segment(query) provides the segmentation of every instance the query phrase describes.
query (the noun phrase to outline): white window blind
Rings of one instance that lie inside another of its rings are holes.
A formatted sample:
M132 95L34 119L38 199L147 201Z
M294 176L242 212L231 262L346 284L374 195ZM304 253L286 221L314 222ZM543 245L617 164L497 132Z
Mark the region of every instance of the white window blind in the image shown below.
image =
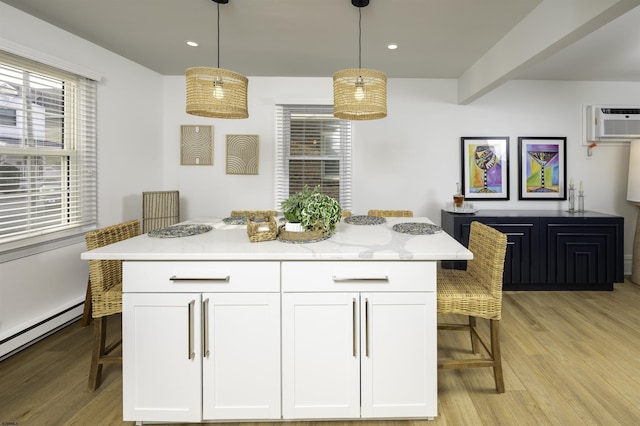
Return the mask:
M95 226L97 214L96 185L96 82L52 67L0 51L0 253L84 233L88 229Z
M280 210L281 203L291 194L301 191L305 185L312 187L320 186L321 192L337 200L344 210L351 210L351 121L334 118L332 105L276 105L276 185L275 198L276 209Z

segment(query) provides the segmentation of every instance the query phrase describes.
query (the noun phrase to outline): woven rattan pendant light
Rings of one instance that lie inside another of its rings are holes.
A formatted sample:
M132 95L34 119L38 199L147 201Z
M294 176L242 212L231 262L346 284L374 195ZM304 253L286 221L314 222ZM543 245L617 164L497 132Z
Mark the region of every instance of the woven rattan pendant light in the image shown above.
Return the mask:
M186 112L193 115L217 118L239 119L248 117L247 98L248 80L245 76L229 70L219 68L220 60L220 4L226 4L230 0L213 0L217 5L217 33L218 55L217 68L203 67L194 67L186 69Z
M361 26L361 8L369 5L369 0L351 0L352 4L359 9L359 68L340 70L333 74L334 104L334 117L351 120L370 120L383 118L387 116L386 96L387 82L386 75L379 71L361 68L362 35Z

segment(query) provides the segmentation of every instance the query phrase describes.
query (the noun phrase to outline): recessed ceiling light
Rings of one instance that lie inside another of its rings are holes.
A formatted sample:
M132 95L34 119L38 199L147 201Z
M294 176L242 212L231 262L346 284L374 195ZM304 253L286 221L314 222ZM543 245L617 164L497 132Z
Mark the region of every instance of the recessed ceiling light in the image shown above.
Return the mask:
M198 45L198 43L194 41L187 40L186 43L188 46L193 47L197 47Z
M398 45L396 44L390 44L386 47L390 50L394 50L398 48Z

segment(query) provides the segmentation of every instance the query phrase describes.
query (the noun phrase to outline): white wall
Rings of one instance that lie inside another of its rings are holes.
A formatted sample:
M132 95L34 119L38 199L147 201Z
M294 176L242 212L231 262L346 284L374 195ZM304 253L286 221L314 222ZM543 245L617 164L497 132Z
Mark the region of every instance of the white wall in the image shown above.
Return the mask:
M388 86L388 117L382 120L353 122L354 154L353 213L364 214L371 208L414 210L417 215L425 215L440 223L440 210L451 197L460 178L460 136L508 136L510 140L510 200L475 202L476 206L485 209L567 209L567 201L518 201L518 136L559 136L567 138L567 175L576 182L584 181L586 209L625 216L625 257L630 259L637 210L626 201L629 144L609 145L601 144L593 149L593 156L587 160L587 148L583 144L583 106L590 104L636 105L640 96L640 83L533 81L512 81L468 105L458 105L455 80L390 79ZM182 76L164 77L164 150L165 186L181 190L184 217L218 216L223 218L233 209L258 209L275 208L273 200L273 175L275 104L283 102L300 103L318 100L332 101L332 83L330 78L285 78L249 77L249 118L244 120L209 119L187 115L184 111L185 82ZM214 125L214 166L179 166L179 131L181 124ZM260 170L257 176L225 175L225 136L234 133L260 135Z
M163 180L162 159L162 77L158 74L0 2L0 38L23 47L83 68L93 70L102 75L98 88L98 181L99 225L104 226L140 217L142 190L162 189ZM84 300L88 270L87 262L80 260L80 253L85 250L84 242L0 264L0 342ZM45 327L41 327L33 333L24 335L0 345L0 356L39 332Z
M332 83L330 78L283 78L249 77L249 118L245 120L219 120L190 116L185 113L185 85L183 76L162 76L6 5L0 2L0 37L99 72L103 77L99 85L98 111L99 169L99 224L105 226L140 216L141 191L174 188L181 192L182 217L225 216L233 209L263 209L276 207L273 202L274 104L332 101ZM460 136L507 136L511 138L510 200L475 203L484 209L566 209L566 201L517 201L517 136L567 136L568 176L584 181L587 209L625 216L625 257L630 257L637 210L625 200L629 145L596 147L592 159L586 160L586 149L581 143L583 130L582 107L587 104L637 104L640 97L640 83L512 81L467 106L456 105L456 85L454 80L390 79L388 90L388 117L382 120L354 122L354 213L361 214L371 208L410 209L439 221L441 209L450 198L460 177ZM76 245L0 264L0 341L54 313L80 302L84 296L88 266L78 258L85 244ZM225 138L226 134L258 134L260 142L259 176L225 175ZM214 166L180 166L180 124L214 125Z

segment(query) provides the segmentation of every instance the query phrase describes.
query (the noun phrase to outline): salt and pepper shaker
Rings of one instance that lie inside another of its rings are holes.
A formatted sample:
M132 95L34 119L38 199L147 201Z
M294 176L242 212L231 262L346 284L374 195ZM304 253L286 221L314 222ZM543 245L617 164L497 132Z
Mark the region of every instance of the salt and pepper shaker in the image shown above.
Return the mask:
M573 182L573 178L572 178L569 185L568 198L569 207L568 208L568 212L571 213L575 212L575 188Z
M581 180L579 186L578 205L578 212L584 212L584 196L583 183Z
M578 205L577 210L575 204L575 196L576 192L573 179L571 177L568 189L568 212L570 213L581 212L585 212L584 207L584 188L582 180L579 182L578 197Z

